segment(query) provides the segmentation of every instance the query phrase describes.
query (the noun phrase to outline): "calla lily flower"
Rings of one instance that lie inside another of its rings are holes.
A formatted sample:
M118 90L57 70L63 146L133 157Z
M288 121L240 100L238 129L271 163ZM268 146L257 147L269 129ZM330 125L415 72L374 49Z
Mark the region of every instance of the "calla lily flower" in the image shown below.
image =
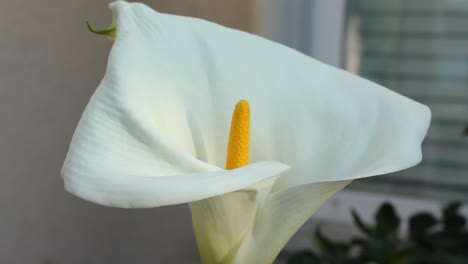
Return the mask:
M119 1L110 5L113 12L115 29L109 31L115 37L105 76L86 107L72 139L62 172L66 190L82 198L101 205L125 208L144 208L186 203L190 206L196 238L203 263L267 264L272 263L284 245L306 220L330 197L355 179L393 172L414 166L421 161L421 146L430 121L430 112L427 107L364 79L327 65L289 48L253 35L194 18L159 13L142 4ZM230 124L234 107L238 101L237 109Z

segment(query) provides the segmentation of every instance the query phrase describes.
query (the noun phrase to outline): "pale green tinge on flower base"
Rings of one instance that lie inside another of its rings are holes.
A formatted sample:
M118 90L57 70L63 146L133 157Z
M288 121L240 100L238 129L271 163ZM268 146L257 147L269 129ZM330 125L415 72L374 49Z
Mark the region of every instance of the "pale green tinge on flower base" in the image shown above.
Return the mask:
M103 205L128 208L154 207L189 202L201 257L204 263L266 264L272 262L286 242L309 217L330 197L354 179L388 173L414 166L421 161L421 145L430 121L430 112L427 107L395 93L381 86L322 63L284 46L255 36L198 19L157 13L145 5L120 1L111 4L117 29L105 76L86 108L75 132L62 171L66 189L77 196ZM244 98L249 101L251 108L251 164L234 170L223 170L231 115L235 103Z

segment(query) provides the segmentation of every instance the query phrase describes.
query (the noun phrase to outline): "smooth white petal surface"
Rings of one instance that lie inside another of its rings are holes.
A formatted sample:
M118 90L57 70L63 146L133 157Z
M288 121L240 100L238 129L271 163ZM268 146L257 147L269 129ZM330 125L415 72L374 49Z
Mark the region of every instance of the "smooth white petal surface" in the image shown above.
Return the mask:
M421 160L420 145L426 133L430 119L430 112L427 107L395 93L379 85L322 63L291 49L256 36L198 19L157 13L145 5L120 1L110 4L117 20L117 35L109 60L106 76L93 97L94 105L102 104L113 107L117 115L119 129L127 130L131 127L137 127L139 131L126 135L137 141L149 137L157 137L174 146L185 156L195 157L203 162L192 162L186 171L192 171L191 165L206 167L206 163L220 167L224 166L230 118L235 103L244 97L251 104L251 161L278 161L292 166L290 173L276 182L275 190L311 182L351 179L396 171L415 165ZM137 151L154 149L143 142ZM170 162L179 166L179 162Z
M197 120L201 120L207 117L207 112L190 111L178 98L172 98L170 89L166 91L157 89L161 81L161 87L168 88L177 83L177 79L161 77L158 71L145 67L144 54L134 53L139 47L138 37L124 38L119 35L110 56L106 75L87 106L75 132L62 171L66 190L84 199L107 206L131 208L153 207L195 201L245 188L258 182L277 175L290 167L277 162L261 162L230 171L226 171L218 167L197 159L194 144L198 144L197 151L202 151L202 146L195 129ZM128 21L132 26L132 21L125 18L125 11L117 18L117 22ZM127 2L114 3L114 9L120 5L128 6ZM228 128L231 120L226 118L225 123ZM119 27L119 32L124 32L126 27ZM195 119L191 122L192 114Z
M245 189L199 201L190 203L193 224L201 257L203 263L258 264L265 264L272 263L286 243L301 226L332 196L352 181L350 180L330 182L310 183L271 193L272 188L277 178L272 178Z
M199 200L235 191L269 178L274 177L288 169L284 164L272 162L260 162L232 170L220 170L213 172L197 173L178 175L165 176L147 175L110 173L102 174L91 174L87 167L72 165L77 171L69 173L74 177L65 177L65 186L66 190L82 198L102 205L125 208L142 208L185 203ZM95 163L91 165L99 165Z
M203 263L231 263L238 253L238 249L242 246L246 238L251 236L251 232L255 225L259 208L267 198L275 181L279 177L274 177L244 189L230 193L190 203L189 204L192 216L193 225L201 257Z
M234 264L253 264L258 263L269 264L273 262L284 246L293 235L323 204L337 192L349 184L352 180L345 180L343 181L312 183L306 184L294 187L274 193L265 199L259 209L251 230L242 242L236 253L235 258L229 263Z

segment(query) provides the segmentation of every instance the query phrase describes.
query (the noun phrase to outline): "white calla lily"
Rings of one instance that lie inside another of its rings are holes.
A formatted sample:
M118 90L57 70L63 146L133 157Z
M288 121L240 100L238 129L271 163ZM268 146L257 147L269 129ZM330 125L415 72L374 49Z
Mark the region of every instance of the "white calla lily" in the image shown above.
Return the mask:
M142 4L119 1L111 4L116 26L116 33L105 76L85 110L74 135L62 171L66 189L79 197L103 205L127 208L154 207L188 202L203 263L272 263L283 246L304 222L330 197L354 179L392 172L416 165L421 159L420 147L430 121L430 112L427 107L371 82L322 63L286 47L252 35L198 19L159 13ZM232 170L223 170L232 109L238 100L246 98L251 104L251 164Z

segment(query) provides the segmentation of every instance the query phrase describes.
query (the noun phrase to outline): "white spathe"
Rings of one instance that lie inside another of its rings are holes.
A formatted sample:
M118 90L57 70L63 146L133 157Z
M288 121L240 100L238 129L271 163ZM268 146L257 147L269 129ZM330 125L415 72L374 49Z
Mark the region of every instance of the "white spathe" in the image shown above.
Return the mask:
M259 37L198 19L159 13L142 4L119 1L111 4L117 29L115 41L110 54L106 74L86 108L75 132L62 171L66 189L79 197L103 205L128 208L154 207L189 202L201 256L204 263L270 264L288 240L307 219L330 197L354 179L392 172L416 165L421 159L421 145L430 121L430 112L427 107L393 92L379 85L322 63L294 50ZM247 98L251 107L251 165L228 171L224 167L231 114L237 101Z

